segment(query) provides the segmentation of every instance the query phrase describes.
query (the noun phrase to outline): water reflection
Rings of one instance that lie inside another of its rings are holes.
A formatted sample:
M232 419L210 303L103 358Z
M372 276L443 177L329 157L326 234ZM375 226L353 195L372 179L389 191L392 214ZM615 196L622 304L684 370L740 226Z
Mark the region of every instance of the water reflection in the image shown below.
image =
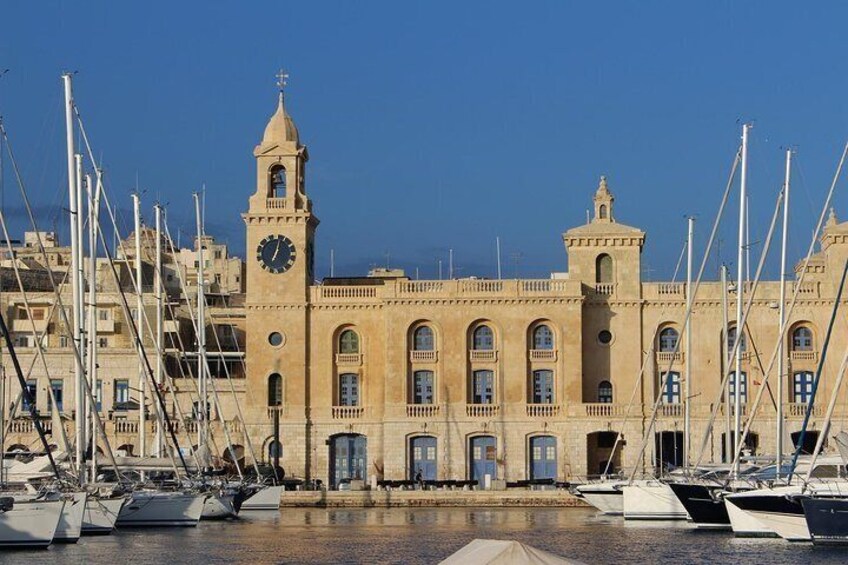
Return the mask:
M198 528L125 531L108 537L84 538L75 546L56 546L46 551L0 553L0 562L67 563L112 563L124 561L147 563L168 561L198 565L226 562L254 565L266 563L344 563L431 564L437 562L475 538L515 539L561 555L591 563L652 563L661 561L748 564L767 562L773 565L798 562L845 563L844 550L815 548L808 544L788 544L781 540L737 539L726 533L693 532L685 522L624 522L621 518L605 517L587 509L528 508L431 508L399 509L285 509L278 513L247 512L235 523L202 523Z

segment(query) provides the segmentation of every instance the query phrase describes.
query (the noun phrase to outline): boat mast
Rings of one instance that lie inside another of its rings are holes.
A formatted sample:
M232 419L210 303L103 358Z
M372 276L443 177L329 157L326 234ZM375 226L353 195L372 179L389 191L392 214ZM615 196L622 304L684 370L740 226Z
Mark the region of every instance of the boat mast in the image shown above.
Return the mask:
M162 361L163 349L163 311L162 276L161 272L162 266L161 227L161 207L158 202L154 207L155 217L155 259L154 282L154 292L156 307L156 323L155 334L157 351L155 371L157 386L163 386L163 365ZM155 442L156 456L161 456L164 448L164 435L161 423L157 422Z
M100 177L98 173L96 186L92 186L91 175L86 176L86 185L88 189L88 355L86 359L88 363L88 385L97 395L97 267L97 225L100 208ZM89 478L94 482L97 472L97 436L94 424L94 414L97 410L97 405L88 401L89 409L88 415L91 425L91 470ZM84 476L85 472L79 473Z
M722 380L726 376L729 370L728 365L727 355L729 351L729 342L727 332L729 322L727 292L728 294L728 267L722 263L721 270L722 300L723 331L722 334L722 352L721 356L722 364ZM722 392L724 399L726 426L724 440L725 453L724 462L729 462L732 450L731 433L732 428L731 421L729 387L729 380Z
M783 450L783 390L785 385L784 376L784 351L785 339L784 335L785 311L785 288L789 209L791 161L791 149L787 149L786 154L783 213L781 256L780 279L779 324L781 331L779 339L777 364L778 384L776 394L777 413L776 418L776 480L780 481Z
M140 208L140 199L138 193L132 194L134 216L135 256L135 276L137 288L137 307L135 324L140 329L143 317L143 279L141 251L141 231ZM145 368L140 360L139 365L139 441L139 456L143 458L146 454L146 416L145 412L146 404L146 387ZM139 346L141 346L141 334L139 330Z
M198 349L197 364L199 400L200 405L198 411L198 447L206 445L207 405L207 396L205 370L206 345L205 340L205 310L203 236L199 194L194 192L194 198L196 217L197 243L197 317L198 321L197 328L197 343Z
M741 428L741 371L742 341L744 334L744 330L742 326L743 310L743 290L745 270L744 266L744 253L746 233L747 175L747 157L749 124L744 124L742 136L742 154L740 180L740 202L739 225L737 253L737 288L736 325L735 340L740 343L735 346L735 371L733 381L734 421L734 448L738 448ZM739 465L737 460L733 465L732 476L737 477Z
M79 219L77 204L78 176L81 172L81 161L75 154L75 143L74 138L72 76L69 72L62 75L64 87L67 157L70 235L71 241L71 280L73 299L73 315L72 334L75 345L80 354L75 356L74 374L75 378L75 401L78 415L75 419L75 431L76 439L75 454L78 464L84 459L84 444L85 428L81 410L84 405L84 393L83 388L84 368L81 356L82 347L80 331L81 311L80 313L81 293L78 276L79 270L78 240L79 233L77 226Z
M684 447L683 460L684 468L688 471L690 460L690 432L691 422L690 405L692 372L691 368L692 348L692 318L686 326L685 370L686 376L684 382ZM693 254L694 226L695 220L692 216L688 220L687 243L687 281L686 285L687 311L691 317L693 298L692 287Z

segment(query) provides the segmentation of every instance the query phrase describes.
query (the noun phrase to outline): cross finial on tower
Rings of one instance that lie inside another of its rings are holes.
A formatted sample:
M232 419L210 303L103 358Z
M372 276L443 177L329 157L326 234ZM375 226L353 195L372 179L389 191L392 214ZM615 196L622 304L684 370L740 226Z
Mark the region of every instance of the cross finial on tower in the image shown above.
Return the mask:
M277 85L281 93L284 92L285 87L287 84L287 79L289 78L289 74L285 72L285 71L282 67L276 75L277 81Z

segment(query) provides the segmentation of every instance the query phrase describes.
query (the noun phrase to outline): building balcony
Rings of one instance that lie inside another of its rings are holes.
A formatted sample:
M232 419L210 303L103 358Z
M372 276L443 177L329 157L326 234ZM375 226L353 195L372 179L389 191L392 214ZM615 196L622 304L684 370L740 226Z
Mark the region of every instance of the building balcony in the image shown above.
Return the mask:
M437 351L433 350L411 350L410 353L410 362L415 363L435 363L437 360Z
M266 210L284 210L289 207L289 203L287 198L281 197L270 197L266 199Z
M114 319L110 319L104 320L98 319L96 322L96 329L97 333L114 333L116 324Z
M559 416L561 412L561 407L556 404L526 404L526 413L528 417L539 418L550 418Z
M818 359L818 351L803 351L799 350L797 351L790 351L790 360L793 362L806 362L817 363Z
M469 350L469 358L471 362L497 362L497 350Z
M466 413L468 417L477 418L488 418L496 416L500 413L500 406L495 404L466 404Z
M353 366L360 366L362 363L362 354L358 353L340 353L336 355L336 365Z
M275 413L278 413L280 418L284 418L287 413L286 406L271 406L267 407L266 413L269 420L273 420Z
M596 295L609 296L613 295L615 291L615 283L595 283L594 288L594 292Z
M656 361L658 364L665 363L682 363L684 360L684 353L679 351L675 352L656 352Z
M114 433L133 434L138 434L139 422L137 421L129 420L125 419L118 419L114 421Z
M557 350L553 349L530 349L530 361L545 362L555 362L557 359Z
M331 415L333 419L355 419L363 417L365 414L365 406L333 406L331 410Z
M658 408L658 416L662 417L671 418L678 418L683 416L684 412L684 406L681 402L677 404L661 404Z
M34 328L36 333L42 333L46 331L48 326L48 320L13 319L12 324L12 332L28 333L32 333Z
M626 406L621 404L605 403L583 403L586 418L587 417L615 417L624 416L626 410Z
M440 411L440 405L432 404L408 404L406 407L406 415L410 418L431 418L439 415Z
M785 405L784 413L786 417L793 418L801 418L805 417L808 405L807 403L789 403ZM817 405L813 407L812 416L820 416L824 413L823 406Z

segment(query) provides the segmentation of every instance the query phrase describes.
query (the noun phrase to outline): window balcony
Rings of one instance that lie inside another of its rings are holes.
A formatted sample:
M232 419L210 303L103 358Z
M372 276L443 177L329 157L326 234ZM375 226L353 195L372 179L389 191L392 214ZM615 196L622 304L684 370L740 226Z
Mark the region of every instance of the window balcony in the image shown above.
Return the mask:
M36 333L42 333L47 330L48 320L13 319L12 324L12 332L31 333L34 327Z
M477 418L490 418L498 415L500 411L500 406L495 404L466 404L466 412L468 417Z
M549 362L555 362L557 359L557 350L553 349L531 349L529 353L530 353L530 361Z
M28 419L13 419L10 423L10 429L11 433L24 434L35 433L35 427L32 420L27 418Z
M436 363L438 355L436 350L411 350L410 353L410 362L415 363Z
M365 414L365 407L361 406L333 406L331 410L331 415L333 419L355 419L363 417Z
M119 419L114 421L114 429L115 433L134 434L138 434L139 421L132 421L124 419Z
M615 291L615 283L596 283L594 287L594 291L596 295L600 295L609 296L613 295Z
M497 362L497 350L470 350L470 361L475 362Z
M280 418L284 417L287 414L286 407L281 405L282 406L269 406L266 410L267 416L269 420L273 420L275 413L279 413Z
M735 402L732 398L730 401L730 405L728 408L723 402L720 407L720 412L722 416L728 413L732 416L736 415L735 414ZM743 398L740 404L740 416L747 416L747 404L745 399Z
M609 403L584 403L585 417L614 417L623 416L626 409L625 405Z
M790 357L791 361L796 362L807 362L816 363L818 360L818 351L808 351L798 350L796 351L790 351Z
M560 416L560 406L556 404L549 404L546 403L542 404L526 404L526 413L528 417L541 418L539 417L548 418Z
M684 353L679 351L675 352L656 352L656 363L668 363L672 362L677 363L682 363L684 360Z
M336 355L336 365L355 366L360 366L362 363L362 353L340 353Z
M785 409L784 411L786 416L792 418L801 418L805 417L808 405L807 403L792 402L785 405ZM813 408L812 416L820 416L824 413L822 405L816 405Z
M663 417L678 418L683 416L684 412L684 406L681 402L677 404L661 404L658 409L658 416Z
M432 404L408 404L406 408L406 415L410 418L431 418L439 415L440 411L440 405Z

